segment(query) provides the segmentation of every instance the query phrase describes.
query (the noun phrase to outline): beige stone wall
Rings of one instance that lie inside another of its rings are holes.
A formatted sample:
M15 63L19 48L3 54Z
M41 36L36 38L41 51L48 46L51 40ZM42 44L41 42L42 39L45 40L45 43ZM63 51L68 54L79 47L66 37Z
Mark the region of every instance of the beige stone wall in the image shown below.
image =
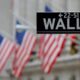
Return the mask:
M12 7L11 3L12 5L12 0L0 0L0 33L2 33L2 35L6 35L4 36L11 38L9 37L14 37L12 36L13 34L13 18L12 11ZM11 61L10 58L6 66L5 65L5 69L1 72L3 73L0 73L0 76L4 75L2 76L8 76L7 71L6 73L6 69L11 67Z
M27 20L29 20L29 22L30 22L35 25L36 25L36 12L39 11L43 11L44 9L43 8L45 3L44 0L14 0L15 2L14 9L14 13L18 14L24 18L24 19L28 19L25 21L27 22ZM14 25L13 22L13 16L12 11L13 13L12 9L12 5L11 4L12 0L0 0L0 31L4 30L3 31L5 32L2 32L2 33L6 32L4 33L7 33L13 37L12 34L13 36L13 30L15 33L14 28L16 29L15 23ZM60 6L62 4L61 1L64 2L62 3L66 5L62 5L67 9L62 11L80 11L80 7L79 9L80 5L80 0L73 0L75 1L71 0L64 0L66 1L61 0L51 0L51 4L50 2L51 5L53 2L54 7L53 5L53 10L55 11L59 11L55 9L57 9L56 6L58 4L60 3ZM6 69L9 69L7 68L11 69L11 63L12 59L10 60L9 61L6 66L4 71L3 71L1 75L5 75L8 76L7 72L6 74ZM38 75L40 74L36 74L35 76L32 77L35 77L37 75ZM14 20L16 23L16 18ZM55 3L54 1L56 1L56 5ZM8 37L6 34L4 35ZM79 80L80 80L80 79L76 79ZM65 78L64 80L66 80Z

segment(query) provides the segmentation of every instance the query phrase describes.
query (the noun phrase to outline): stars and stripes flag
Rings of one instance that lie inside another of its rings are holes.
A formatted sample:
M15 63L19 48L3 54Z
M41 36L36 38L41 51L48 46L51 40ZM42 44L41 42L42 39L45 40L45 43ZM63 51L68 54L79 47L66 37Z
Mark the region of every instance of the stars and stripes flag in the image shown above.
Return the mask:
M64 38L68 35L64 34L59 34L55 36L56 35L51 34L47 34L43 36L45 37L44 38L42 37L40 38L44 39L43 42L42 44L41 42L41 47L39 53L40 57L42 60L42 69L45 71L43 72L49 73L52 69L58 57L61 53L65 44L66 39Z
M58 57L61 53L65 44L66 39L64 38L68 35L64 34L56 34L58 35L50 34L42 34L40 38L40 48L38 53L42 63L42 65L41 65L43 70L45 71L43 72L49 73L52 69ZM45 4L45 8L44 9L46 13L48 12L49 13L53 12L53 8L52 10L51 6Z
M21 32L17 32L16 34L17 44L19 44L19 47L15 49L18 49L15 54L15 58L14 59L15 61L13 65L14 67L13 68L13 72L16 77L20 77L21 74L23 70L26 65L26 64L29 60L31 56L32 53L31 53L34 47L35 47L36 39L36 38L31 32L27 31L23 31Z
M15 43L10 40L6 38L1 35L0 36L0 72L3 70L9 58L13 52L15 48Z
M41 34L40 38L39 42L40 40L40 47L39 45L40 49L38 53L39 58L41 58L44 50L44 44L46 43L44 43L45 41L44 40L45 36L44 34ZM52 11L52 9L50 5L48 5L45 1L44 8L44 12L47 13L51 13ZM51 35L50 34L50 36L51 36ZM44 42L43 42L43 41L44 41Z

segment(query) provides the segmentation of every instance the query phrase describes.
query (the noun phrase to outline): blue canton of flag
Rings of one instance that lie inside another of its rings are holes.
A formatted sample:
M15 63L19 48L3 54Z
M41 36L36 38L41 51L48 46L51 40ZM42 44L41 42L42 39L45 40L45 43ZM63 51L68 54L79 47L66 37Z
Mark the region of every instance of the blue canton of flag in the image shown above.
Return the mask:
M45 5L45 12L52 12L52 9L47 5Z
M17 25L21 25L21 24L17 19L16 24Z
M23 38L25 34L25 30L24 30L20 32L17 31L16 34L16 41L20 46L23 40Z

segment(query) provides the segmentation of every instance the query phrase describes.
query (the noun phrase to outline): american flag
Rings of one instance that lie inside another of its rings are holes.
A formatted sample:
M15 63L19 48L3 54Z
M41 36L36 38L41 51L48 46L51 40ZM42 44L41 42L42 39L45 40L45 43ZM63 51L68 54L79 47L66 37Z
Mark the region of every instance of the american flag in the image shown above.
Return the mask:
M44 72L49 73L53 67L58 57L58 55L60 55L63 49L65 42L65 40L66 34L59 34L55 36L52 34L48 34L44 35L43 45L42 43L41 46L43 46L39 49L44 51L38 51L43 53L39 53L42 60L42 70L43 68Z
M3 37L4 36L0 35L0 72L3 70L9 58L13 52L15 47L15 43L8 39Z
M40 47L40 49L38 53L38 55L40 59L41 58L44 50L44 46L46 41L49 39L45 38L45 34L43 34L40 36L40 46L39 47ZM46 6L44 6L44 10L46 13L51 13L52 11L51 7L49 5L45 3L44 5ZM50 37L51 35L46 35L46 37L49 36ZM43 42L43 41L45 41ZM44 40L45 39L45 40Z
M15 61L13 65L14 66L13 71L13 72L16 77L20 77L21 74L23 70L26 65L26 64L29 60L31 56L31 53L34 47L35 47L36 39L34 35L33 37L33 34L28 31L25 31L21 32L17 32L16 34L17 42L19 45L17 46L19 47L15 49L18 49L16 52L14 60Z

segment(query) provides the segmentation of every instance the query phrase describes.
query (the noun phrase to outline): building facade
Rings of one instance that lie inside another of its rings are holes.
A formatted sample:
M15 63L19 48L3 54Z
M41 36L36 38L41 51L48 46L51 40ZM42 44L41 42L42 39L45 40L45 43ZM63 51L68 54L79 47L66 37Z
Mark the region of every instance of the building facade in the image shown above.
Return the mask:
M69 11L78 12L80 11L80 1L78 0L73 0L75 1L71 0L13 0L13 2L10 1L12 0L4 1L6 0L1 0L2 2L0 3L1 9L0 7L1 13L3 16L0 15L1 18L0 25L1 30L5 30L6 33L13 35L13 39L15 40L15 37L16 31L22 30L23 31L24 29L28 29L35 34L36 24L36 13L39 12L45 12L45 6L46 4L52 8L50 9L54 12L65 12ZM38 58L38 54L37 54L39 47L39 42L37 42L37 47L36 45L34 52L33 50L33 55L30 60L23 72L22 75L22 79L24 80L28 79L26 80L80 80L80 53L79 49L77 50L79 51L74 54L70 54L70 40L67 40L67 42L65 46L65 48L62 53L60 57L58 59L51 73L49 74L45 74L42 70L40 65L41 65L40 59ZM8 63L8 64L5 69L5 73L4 71L3 76L4 74L10 78L7 80L11 79L15 80L16 78L12 75L11 68L11 64L10 63L12 62L12 58L11 58ZM16 21L19 20L22 25L26 25L26 27L16 27ZM9 34L8 37L10 37ZM9 66L10 64L10 67L7 66ZM39 37L38 38L39 40Z

